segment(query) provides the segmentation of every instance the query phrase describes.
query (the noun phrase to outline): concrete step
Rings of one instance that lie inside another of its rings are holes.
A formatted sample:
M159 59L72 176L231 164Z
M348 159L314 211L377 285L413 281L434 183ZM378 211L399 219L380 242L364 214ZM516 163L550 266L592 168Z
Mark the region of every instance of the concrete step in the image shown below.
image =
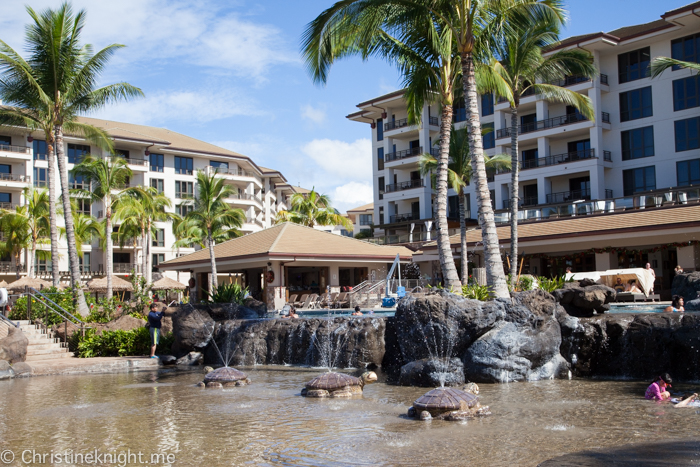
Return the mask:
M32 323L28 320L14 320L12 321L21 325L29 325Z
M33 343L45 343L58 342L58 338L53 338L45 334L44 335L36 336L26 336L30 345Z
M63 347L60 343L47 342L49 343L30 343L27 350L28 354L31 354L38 350L56 349L61 350L65 349L67 347Z
M51 347L53 348L41 349L28 348L27 353L29 355L44 355L58 353L64 353L68 352L68 348L62 347Z
M27 362L34 362L44 360L51 360L65 358L74 358L73 353L67 352L63 353L52 354L42 355L28 355L26 359Z

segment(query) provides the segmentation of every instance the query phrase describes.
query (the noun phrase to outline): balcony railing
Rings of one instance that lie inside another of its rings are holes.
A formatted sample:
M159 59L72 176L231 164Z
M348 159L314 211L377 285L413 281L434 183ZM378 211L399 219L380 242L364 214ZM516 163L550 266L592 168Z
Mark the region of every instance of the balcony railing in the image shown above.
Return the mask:
M134 165L148 167L150 163L150 161L145 159L125 158L124 158L127 162L127 164L132 165Z
M11 152L27 154L29 154L31 150L29 147L23 146L4 145L0 145L0 151Z
M14 182L27 183L30 181L30 177L25 175L14 174L6 173L0 173L0 181L9 181Z
M520 200L519 206L533 206L538 204L538 197L536 196L533 196L529 197L525 197ZM507 200L503 200L503 209L510 209L510 199L505 199Z
M26 265L21 263L18 267L13 261L2 261L0 264L0 272L7 273L14 273L18 271L21 272L26 272Z
M394 223L405 222L415 220L420 220L420 215L417 213L408 213L404 214L398 214L390 216L390 223Z
M34 186L44 188L42 187L47 187L48 183L47 181L43 180L34 180Z
M384 130L387 131L406 127L410 126L407 118L402 118L404 119L400 119L385 123L384 126ZM428 121L429 125L439 126L439 121L438 117L429 117Z
M385 193L395 192L398 191L416 188L423 187L424 183L422 179L418 179L414 180L411 180L395 184L385 185Z
M437 237L437 233L434 230L430 231L417 231L412 234L408 233L384 236L382 237L371 237L363 240L372 243L381 245L407 243L417 243L435 240ZM452 229L448 229L448 235L452 236L461 233L457 227ZM467 212L467 218L470 218L470 214Z
M561 192L551 193L546 195L546 203L562 203L567 201L582 200L590 200L591 194L590 189L586 189L582 190L577 190Z
M578 113L572 113L565 115L551 118L521 125L518 126L518 134L528 133L541 130L548 129L588 120L584 116ZM497 138L509 137L511 133L510 127L497 130ZM607 122L609 123L609 114Z
M208 166L205 170L210 171L208 172L212 173L216 170L218 174L224 175L243 176L251 177L255 175L239 168L225 168Z
M194 194L191 192L186 192L176 191L176 198L185 199L194 199Z
M439 126L439 121L438 117L429 117L429 125L438 126Z
M245 193L236 193L229 196L229 199L248 200L252 200L257 201L262 203L262 199L260 195L256 195Z
M548 166L557 165L562 163L566 163L592 159L596 158L595 148L585 150L569 152L561 154L546 156L541 158L524 160L520 162L520 169L525 170ZM605 160L610 161L612 160L610 151L603 151ZM511 169L509 168L502 169L499 169L498 173L510 173Z
M416 147L404 150L394 152L390 153L385 156L385 162L389 162L406 158L418 156L423 153L423 146L419 147Z
M249 217L246 219L246 223L253 224L257 225L261 227L264 227L263 222L260 220L256 218L253 218Z
M606 123L610 123L610 117L609 113L605 112L602 112L601 117L602 122Z

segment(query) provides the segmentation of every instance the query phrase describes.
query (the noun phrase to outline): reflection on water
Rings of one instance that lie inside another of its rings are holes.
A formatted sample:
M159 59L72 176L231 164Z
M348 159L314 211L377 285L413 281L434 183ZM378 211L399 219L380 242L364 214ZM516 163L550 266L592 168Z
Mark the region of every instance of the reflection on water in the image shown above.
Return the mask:
M534 465L553 457L580 450L603 448L648 441L685 439L695 434L700 415L699 408L679 409L643 400L645 382L564 380L481 386L481 402L491 407L492 416L460 424L442 421L420 422L404 417L409 405L427 390L374 383L365 387L364 398L345 400L303 398L298 391L319 371L281 366L245 369L253 384L224 390L194 388L204 374L173 372L26 378L0 382L0 392L5 397L0 405L0 448L19 452L27 448L40 452L112 450L170 453L176 456L176 465L302 465L306 466L367 465Z

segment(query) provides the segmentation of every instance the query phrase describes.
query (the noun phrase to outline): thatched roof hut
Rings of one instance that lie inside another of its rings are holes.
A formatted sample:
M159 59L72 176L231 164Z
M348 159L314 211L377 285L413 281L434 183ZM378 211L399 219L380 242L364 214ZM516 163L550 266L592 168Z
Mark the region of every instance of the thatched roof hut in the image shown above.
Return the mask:
M27 286L38 290L52 286L52 284L48 282L38 278L25 276L13 282L6 286L6 289L11 292L23 292Z
M112 288L113 292L126 292L124 291L133 292L133 287L131 283L117 276L112 275ZM87 283L87 288L92 292L105 293L107 290L107 276L97 279L93 279Z
M1 282L0 280L0 288L7 288L8 285L6 281L2 280Z
M154 282L150 290L156 291L169 290L184 290L188 288L188 286L170 278L166 276Z

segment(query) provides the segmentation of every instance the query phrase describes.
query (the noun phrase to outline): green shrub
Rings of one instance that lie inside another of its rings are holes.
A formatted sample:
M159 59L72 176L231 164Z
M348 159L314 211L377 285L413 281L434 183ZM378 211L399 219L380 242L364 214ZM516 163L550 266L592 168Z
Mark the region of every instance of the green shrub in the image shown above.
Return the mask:
M76 355L81 358L122 356L147 355L150 353L150 338L149 331L146 327L141 327L130 331L119 330L111 331L104 331L98 335L94 329L88 330L83 338L78 332L74 334L72 340L75 344L76 350ZM157 353L169 353L174 339L172 333L161 336L157 349Z
M77 314L73 300L74 297L72 289L59 290L54 287L49 287L41 290L46 296L65 310L78 318L80 318ZM62 317L52 311L39 300L32 298L31 315L29 319L33 320L40 319L46 324L50 326L64 321ZM18 299L15 303L10 314L10 319L20 320L27 319L27 297L25 296ZM96 304L94 298L89 294L85 294L86 301L88 306Z
M462 286L462 292L463 296L470 299L474 299L482 301L488 301L491 297L491 289L488 285L469 284Z
M514 292L528 291L533 289L534 285L534 281L532 277L528 275L521 276L514 290L511 285L512 276L509 274L507 277L507 282L510 292L516 291Z
M248 288L242 288L240 284L236 283L225 283L217 286L209 295L208 303L234 303L242 305L246 296L248 295Z
M537 278L539 285L540 289L544 290L551 293L558 289L563 288L565 283L574 281L572 279L567 281L564 274L561 276L552 278L548 278L541 276Z

